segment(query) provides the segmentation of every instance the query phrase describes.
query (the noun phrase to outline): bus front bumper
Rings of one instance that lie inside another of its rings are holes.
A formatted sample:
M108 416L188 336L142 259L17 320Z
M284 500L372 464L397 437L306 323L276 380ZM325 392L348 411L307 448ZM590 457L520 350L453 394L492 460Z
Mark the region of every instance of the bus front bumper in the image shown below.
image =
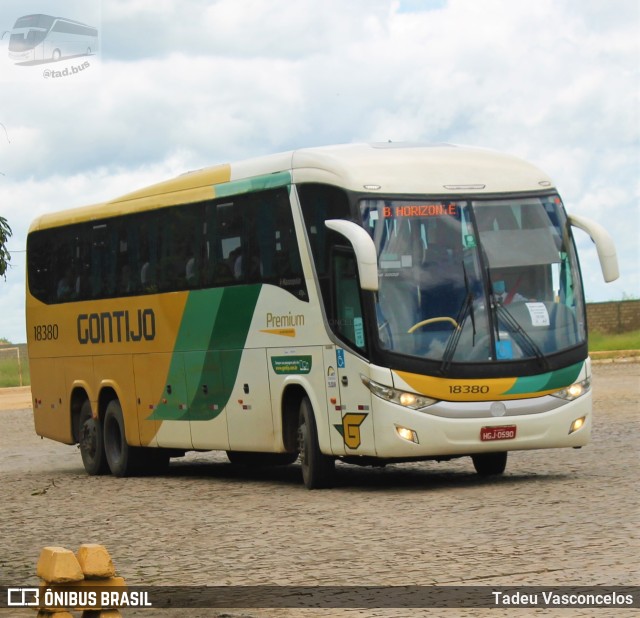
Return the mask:
M476 403L456 404L460 412L458 417L438 415L438 409L427 408L423 411L415 411L375 398L372 405L375 441L375 456L382 458L411 458L465 455L489 452L584 446L590 441L592 410L591 391L576 399L560 403L549 396L549 403L555 405L554 409L525 414L509 415L510 402L505 400L506 414L499 416L468 417ZM544 408L543 398L538 399L539 407Z

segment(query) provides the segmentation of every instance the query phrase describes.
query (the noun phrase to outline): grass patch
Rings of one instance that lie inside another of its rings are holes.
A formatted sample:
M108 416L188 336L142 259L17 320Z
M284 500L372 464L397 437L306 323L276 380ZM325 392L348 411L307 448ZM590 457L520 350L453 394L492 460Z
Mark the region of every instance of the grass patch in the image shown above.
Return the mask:
M589 332L589 352L604 351L629 350L636 350L640 349L640 330L617 334L607 334L596 332Z
M20 373L16 357L8 358L5 355L0 358L0 388L9 387L15 387L20 386ZM22 385L25 386L30 385L30 377L28 363L27 359L21 357L22 373Z

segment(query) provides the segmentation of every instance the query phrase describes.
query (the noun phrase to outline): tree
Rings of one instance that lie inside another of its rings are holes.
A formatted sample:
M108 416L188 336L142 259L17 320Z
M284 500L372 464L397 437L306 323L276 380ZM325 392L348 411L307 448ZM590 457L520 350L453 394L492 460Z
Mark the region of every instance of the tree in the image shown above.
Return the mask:
M6 271L9 265L9 262L11 258L10 254L6 246L7 241L12 235L12 231L5 218L0 216L0 276L4 276L6 281Z

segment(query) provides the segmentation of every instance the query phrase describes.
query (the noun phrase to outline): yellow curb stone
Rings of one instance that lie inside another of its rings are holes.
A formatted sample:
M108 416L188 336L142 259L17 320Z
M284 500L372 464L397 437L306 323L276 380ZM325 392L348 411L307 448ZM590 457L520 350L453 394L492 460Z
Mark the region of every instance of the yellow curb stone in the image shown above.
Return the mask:
M117 610L102 610L98 611L92 610L87 610L82 613L82 618L122 618L122 614Z
M112 578L115 574L115 568L112 560L107 550L103 545L95 544L82 544L79 549L76 555L77 559L86 578Z
M72 614L66 611L55 611L51 612L46 610L40 610L37 615L37 618L74 618Z
M82 569L74 553L62 547L44 547L41 552L37 565L36 572L38 576L47 582L56 584L60 583L75 582L83 580L84 576Z

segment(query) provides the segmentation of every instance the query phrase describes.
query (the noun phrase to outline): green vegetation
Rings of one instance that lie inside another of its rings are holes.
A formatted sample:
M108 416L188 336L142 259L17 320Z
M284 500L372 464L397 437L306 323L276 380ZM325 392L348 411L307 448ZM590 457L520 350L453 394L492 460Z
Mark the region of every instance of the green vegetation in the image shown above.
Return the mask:
M0 358L0 388L7 387L13 387L20 386L20 377L17 363L15 358L11 359L4 358ZM26 386L30 385L30 377L27 359L21 359L22 369L22 385Z
M616 334L607 334L596 332L589 332L589 348L590 352L626 350L640 350L640 330L635 330L624 333Z
M30 379L29 366L26 345L22 344L13 347L18 347L20 354L20 368L17 361L18 356L15 349L7 351L5 346L0 347L0 388L5 387L13 387L20 386L20 374L22 374L22 386L30 385Z

